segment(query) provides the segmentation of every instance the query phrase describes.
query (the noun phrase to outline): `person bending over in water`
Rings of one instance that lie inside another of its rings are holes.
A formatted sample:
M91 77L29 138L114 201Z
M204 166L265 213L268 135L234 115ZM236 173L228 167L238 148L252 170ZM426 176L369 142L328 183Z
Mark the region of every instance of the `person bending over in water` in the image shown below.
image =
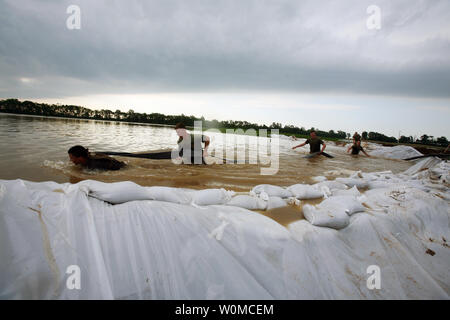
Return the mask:
M361 141L359 140L357 140L353 145L348 148L347 153L349 153L351 149L352 150L351 154L354 155L358 155L361 150L367 157L370 157L365 151L361 145Z
M71 147L68 151L69 157L72 162L77 165L80 165L89 169L114 170L118 170L124 167L126 164L113 158L109 157L105 155L96 155L94 156L89 153L88 149L78 145Z
M188 133L184 124L180 122L175 127L175 129L179 138L178 140L179 152L180 157L183 157L183 162L190 164L206 164L204 159L207 155L207 150L209 146L210 142L210 138L208 136L201 134L192 134ZM185 150L190 150L190 158L185 154ZM206 144L203 150L202 143Z
M326 147L326 145L321 139L317 137L316 132L317 131L311 131L310 134L310 138L309 138L303 143L293 147L292 149L295 149L299 147L303 147L304 145L309 144L310 146L310 154L316 153L320 154L324 153L324 151ZM322 148L320 148L320 145L322 145Z

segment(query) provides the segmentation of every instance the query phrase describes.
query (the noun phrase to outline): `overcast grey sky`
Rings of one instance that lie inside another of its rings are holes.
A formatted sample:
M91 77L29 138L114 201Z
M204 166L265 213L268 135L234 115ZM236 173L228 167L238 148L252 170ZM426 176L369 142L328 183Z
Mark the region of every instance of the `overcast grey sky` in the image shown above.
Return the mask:
M0 0L0 98L17 97L21 99L80 104L90 107L167 113L203 115L207 118L230 119L269 123L274 121L308 127L351 131L372 130L396 136L426 134L450 136L450 1L396 0L392 1L364 0L316 1L284 0L271 1L253 0L175 1L171 0L147 1L50 1ZM81 8L81 30L70 30L66 28L67 8L72 3ZM381 10L381 30L369 30L365 24L369 16L366 11L368 5L377 5Z

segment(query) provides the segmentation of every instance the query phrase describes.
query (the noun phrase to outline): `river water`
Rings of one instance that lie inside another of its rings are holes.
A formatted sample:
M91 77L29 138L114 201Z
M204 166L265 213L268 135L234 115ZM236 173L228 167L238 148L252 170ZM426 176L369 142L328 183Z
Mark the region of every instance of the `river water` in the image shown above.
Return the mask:
M302 141L279 140L279 162L277 174L271 175L261 175L261 168L272 166L267 162L271 156L257 158L248 150L246 159L258 160L256 164L177 165L170 160L154 160L117 157L129 164L125 169L113 172L104 172L79 168L68 160L67 150L72 146L78 144L88 147L90 151L143 152L157 150L170 150L176 146L177 137L175 131L169 127L106 121L55 118L4 114L0 114L0 179L23 179L35 181L77 182L86 179L93 179L108 182L129 180L145 186L157 185L192 188L196 189L218 187L240 191L247 191L257 184L266 183L283 186L299 183L313 183L313 176L327 176L348 175L345 170L361 170L367 172L391 170L395 173L406 169L411 165L405 161L349 156L342 147L336 146L334 142L328 142L327 151L336 157L332 159L321 157L306 159L302 157L308 153L308 148L290 149ZM267 138L250 138L249 142L242 141L237 147L225 140L223 134L216 133L208 134L212 138L211 146L222 152L225 156L220 158L231 158L225 153L233 150L241 156L244 146L249 150L257 150L257 146L268 142ZM231 135L240 140L241 136ZM212 150L211 155L219 155Z

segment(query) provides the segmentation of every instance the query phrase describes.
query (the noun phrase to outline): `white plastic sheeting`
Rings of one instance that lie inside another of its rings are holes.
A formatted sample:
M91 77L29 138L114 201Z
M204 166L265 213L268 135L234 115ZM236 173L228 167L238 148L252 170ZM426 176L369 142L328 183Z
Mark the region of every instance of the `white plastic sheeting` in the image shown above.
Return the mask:
M422 154L414 148L410 146L400 145L395 146L391 147L386 147L376 144L371 143L370 146L371 150L368 153L372 156L391 159L405 159L417 156L421 156Z
M384 182L387 186L365 191L366 211L350 215L348 226L340 230L314 226L306 220L297 221L285 228L267 217L245 209L224 205L197 206L192 203L178 203L156 200L140 200L114 205L89 196L91 190L103 191L93 181L85 181L74 185L49 182L35 183L19 180L10 181L0 180L0 299L135 299L367 299L448 299L450 291L449 204L441 195L448 194L448 188L432 176L418 180L408 174L362 174L362 181ZM81 289L68 290L66 269L73 264L81 268ZM367 267L377 265L381 272L381 290L367 288ZM429 169L442 175L449 171L449 165L440 163ZM321 203L335 201L333 196ZM189 195L195 192L178 189Z

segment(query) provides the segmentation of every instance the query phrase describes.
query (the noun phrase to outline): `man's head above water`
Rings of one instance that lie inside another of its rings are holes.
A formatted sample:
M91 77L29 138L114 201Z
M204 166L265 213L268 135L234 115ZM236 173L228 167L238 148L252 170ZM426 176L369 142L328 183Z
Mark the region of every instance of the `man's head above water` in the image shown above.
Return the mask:
M78 145L71 147L68 151L69 157L71 161L75 164L81 164L83 165L87 163L89 157L89 153L88 149L83 147L79 145Z
M312 138L316 138L317 137L316 130L315 132L314 130L310 132L310 137Z
M185 125L181 122L180 122L176 124L175 129L177 133L177 134L179 137L183 137L187 136L188 133L187 132Z

